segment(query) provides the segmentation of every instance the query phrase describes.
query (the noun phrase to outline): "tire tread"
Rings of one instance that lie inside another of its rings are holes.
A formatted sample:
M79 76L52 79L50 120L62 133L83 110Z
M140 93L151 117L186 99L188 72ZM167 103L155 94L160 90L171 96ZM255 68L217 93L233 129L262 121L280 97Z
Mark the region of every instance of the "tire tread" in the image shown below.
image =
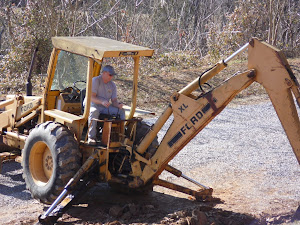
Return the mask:
M28 140L33 142L39 137L43 136L45 140L54 143L46 143L49 147L49 149L51 145L55 150L51 150L51 153L55 152L57 161L56 162L57 167L53 174L56 178L53 182L49 182L50 187L48 193L40 193L42 192L37 185L32 182L31 174L25 168L29 166L25 164L29 163L23 158L22 164L23 168L23 177L26 183L26 188L30 191L33 198L37 199L46 204L51 204L58 196L63 189L66 184L75 174L79 169L81 165L81 154L77 143L74 138L74 136L70 130L65 126L61 124L51 121L49 121L38 125L29 133ZM25 154L29 155L31 149L27 149L26 141L24 151L30 151Z

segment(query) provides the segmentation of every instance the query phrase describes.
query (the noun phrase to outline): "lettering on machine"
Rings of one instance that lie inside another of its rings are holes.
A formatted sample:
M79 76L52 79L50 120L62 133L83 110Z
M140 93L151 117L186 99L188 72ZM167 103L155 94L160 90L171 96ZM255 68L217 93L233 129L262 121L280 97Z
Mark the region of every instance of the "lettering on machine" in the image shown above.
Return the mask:
M189 130L196 126L203 117L203 115L207 113L211 107L210 103L207 103L204 107L189 118L188 120L173 137L169 142L168 140L168 146L171 147L181 138L188 133ZM181 113L188 107L184 104L183 104L177 109L179 109ZM216 102L216 99L214 99L214 102Z
M33 104L32 103L28 103L30 104L24 105L21 107L21 113L23 113L27 111L32 108L33 108Z

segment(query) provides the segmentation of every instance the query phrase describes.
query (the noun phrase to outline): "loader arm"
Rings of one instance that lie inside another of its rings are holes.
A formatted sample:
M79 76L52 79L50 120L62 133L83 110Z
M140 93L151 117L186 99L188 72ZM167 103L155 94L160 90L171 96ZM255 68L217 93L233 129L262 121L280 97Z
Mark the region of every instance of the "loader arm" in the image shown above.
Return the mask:
M137 149L138 153L142 154L169 117L173 114L174 119L168 130L162 140L156 152L151 159L151 163L146 164L140 175L141 180L145 183L147 183L158 178L158 177L165 168L170 160L174 158L179 151L209 123L214 117L218 115L237 94L255 81L261 84L266 90L270 98L285 131L299 163L300 163L300 126L299 119L293 97L298 101L300 97L299 90L299 85L288 64L282 53L277 49L269 45L254 38L243 49L248 48L248 71L235 75L211 91L204 94L198 98L190 97L191 92L199 87L196 80L180 91L172 95L170 99L170 105L153 126L151 131L145 137ZM206 72L202 77L200 83L202 84L214 76L227 66L228 58L226 60L215 65L211 70Z

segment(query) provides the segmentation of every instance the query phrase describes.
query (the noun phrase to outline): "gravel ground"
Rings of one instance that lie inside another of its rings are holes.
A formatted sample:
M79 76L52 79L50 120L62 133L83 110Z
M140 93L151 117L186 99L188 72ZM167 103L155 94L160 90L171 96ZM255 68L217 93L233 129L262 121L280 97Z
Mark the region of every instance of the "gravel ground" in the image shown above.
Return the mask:
M32 199L30 192L26 190L25 182L22 177L22 168L20 163L14 162L4 163L0 177L0 224L20 224L24 222L24 224L32 224L38 217L44 206L36 200Z
M172 160L170 164L179 169L186 175L196 180L201 183L214 189L214 196L221 198L226 203L216 206L218 207L244 213L249 213L261 217L274 216L287 213L291 211L296 210L300 203L300 191L299 187L300 179L300 168L292 149L271 103L268 102L252 105L242 105L234 107L228 107L222 112L205 128ZM160 177L173 181L182 183L186 185L190 184L174 177L165 171ZM161 137L171 122L171 118L158 136Z
M261 104L233 106L228 107L218 116L201 132L169 163L179 169L186 175L214 189L214 196L222 199L223 203L215 206L217 208L228 210L238 213L248 213L258 217L263 218L267 221L279 216L291 214L297 210L300 202L300 191L299 187L300 175L300 168L271 103L267 102ZM22 167L16 163L8 163L3 165L3 169L0 178L0 224L32 224L37 218L44 206L31 198L29 192L25 190L25 185L22 176ZM188 186L195 187L189 183L164 171L161 178ZM163 193L185 198L185 196L159 187L155 187L155 192ZM172 119L170 119L159 134L159 139L161 139ZM147 119L151 124L155 119ZM175 198L171 204L176 204Z

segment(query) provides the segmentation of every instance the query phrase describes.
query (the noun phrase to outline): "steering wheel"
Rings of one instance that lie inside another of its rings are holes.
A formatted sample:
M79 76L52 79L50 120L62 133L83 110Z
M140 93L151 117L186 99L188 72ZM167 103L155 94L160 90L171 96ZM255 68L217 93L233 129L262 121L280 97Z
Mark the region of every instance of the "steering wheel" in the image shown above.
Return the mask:
M77 83L82 83L86 84L86 81L75 81L73 84L72 91L70 95L69 94L70 99L77 99L80 97L82 90L85 88L85 84L83 89L82 87L81 89L77 87Z
M73 84L73 89L78 93L79 93L80 96L80 92L86 87L84 86L85 87L81 89L76 86L77 83L82 83L86 84L86 81L75 81Z
M84 81L76 81L74 82L72 87L67 87L61 91L63 92L61 93L68 93L68 95L70 100L74 100L79 98L81 94L81 92L84 88L80 89L75 85L80 82L85 83L87 82Z
M73 88L69 86L69 87L64 88L61 92L62 93L72 93L73 92Z

